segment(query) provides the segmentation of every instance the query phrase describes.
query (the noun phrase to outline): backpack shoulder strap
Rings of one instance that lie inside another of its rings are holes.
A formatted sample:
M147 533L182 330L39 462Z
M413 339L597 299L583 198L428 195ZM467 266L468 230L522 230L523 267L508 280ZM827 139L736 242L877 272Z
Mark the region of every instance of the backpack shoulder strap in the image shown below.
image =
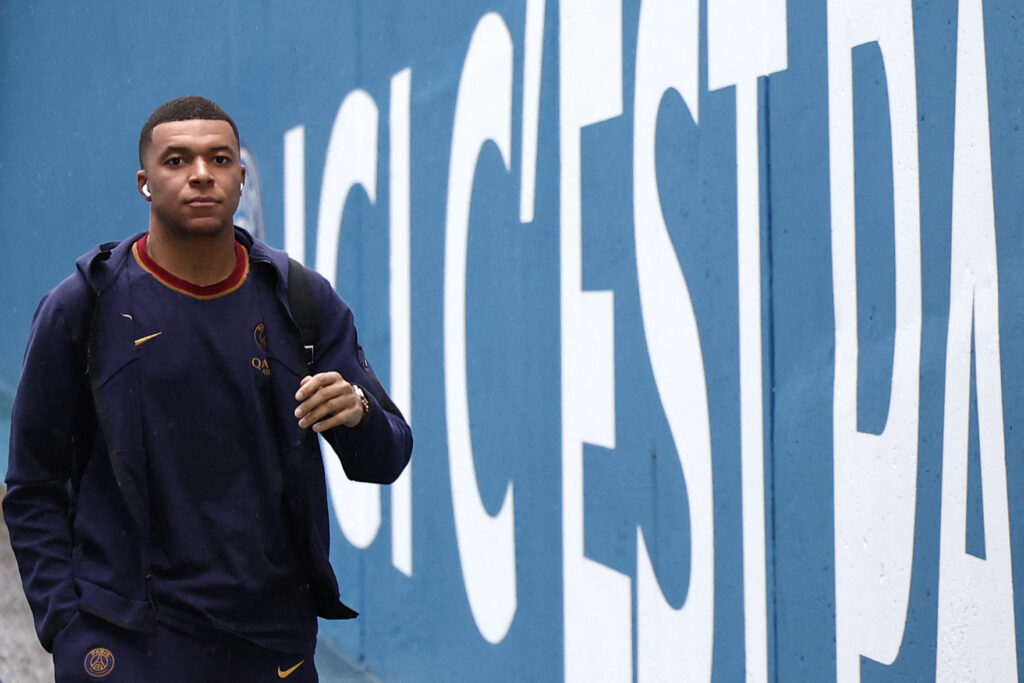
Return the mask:
M308 369L312 372L315 361L315 348L319 334L319 328L320 324L319 313L314 303L306 267L294 259L289 257L289 273L288 298L292 316L299 329L301 341L304 349Z
M308 272L305 266L289 257L289 275L288 296L292 317L299 328L309 373L314 374L315 348L319 336L320 320L319 312L314 303L310 286ZM378 392L379 400L386 411L399 415L401 414L397 407L390 398L369 364L356 338L356 352L359 363L367 373Z

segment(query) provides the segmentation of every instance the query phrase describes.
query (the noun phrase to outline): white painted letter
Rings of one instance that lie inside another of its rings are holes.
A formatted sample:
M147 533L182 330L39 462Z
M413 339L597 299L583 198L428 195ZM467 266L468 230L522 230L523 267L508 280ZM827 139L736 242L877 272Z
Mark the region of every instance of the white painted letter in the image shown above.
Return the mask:
M539 114L546 2L542 0L526 0L523 72L523 95L521 161L520 220L524 223L532 222L534 218Z
M350 191L358 185L364 188L371 202L376 202L378 108L369 94L362 90L353 90L343 101L334 122L327 150L321 188L317 234L316 268L335 288L337 280L337 259L343 210ZM377 535L381 523L380 488L376 485L350 481L344 474L339 460L331 449L321 442L326 474L334 510L345 537L357 548L367 548Z
M660 103L666 90L676 89L697 121L699 108L699 3L695 0L646 0L642 6L638 30L635 90L634 168L634 223L640 300L645 336L658 391L673 438L686 483L690 515L690 580L685 604L676 611L663 596L642 531L637 528L637 680L710 681L714 635L714 521L710 429L705 373L697 323L688 288L661 210L656 164L656 131Z
M835 371L833 408L837 680L859 681L861 655L891 665L900 650L906 620L911 576L915 515L919 406L919 374L921 335L921 284L917 109L912 11L909 0L828 0L829 135L833 278L835 317ZM871 41L879 42L887 76L891 127L895 239L895 336L889 411L883 432L878 436L857 431L858 342L852 76L852 47Z
M632 642L631 585L628 577L584 555L583 443L615 448L614 292L582 291L581 128L622 114L622 4L616 0L563 0L559 3L560 77L560 241L562 433L562 503L565 679L571 681L632 680Z
M961 0L959 8L955 113L950 308L946 363L937 634L937 681L1014 681L1018 676L1001 379L999 298L982 4L979 0ZM967 533L968 448L972 335L975 343L977 407L985 557L980 558L965 552Z
M466 280L469 218L476 164L483 145L490 140L496 144L508 170L511 146L513 45L507 28L498 14L489 12L479 21L468 50L459 87L454 118L447 201L444 290L444 344L446 413L454 516L461 565L471 610L478 629L488 642L498 643L507 635L517 608L513 487L510 481L498 516L490 517L480 497L472 451L466 368Z
M284 188L284 246L289 255L301 263L305 262L305 127L300 125L288 130L284 137L284 173L285 177Z
M708 0L708 77L711 90L735 85L736 115L737 224L737 261L739 308L740 386L743 546L744 627L747 683L765 683L768 679L768 651L766 527L764 470L761 291L761 245L758 119L758 77L787 68L786 0Z
M411 334L410 209L410 131L411 69L404 69L392 78L389 116L390 148L389 166L390 172L389 192L390 200L390 314L391 336L391 397L410 425L412 425ZM401 476L391 486L392 561L394 566L408 576L412 576L412 478L413 462L411 459Z

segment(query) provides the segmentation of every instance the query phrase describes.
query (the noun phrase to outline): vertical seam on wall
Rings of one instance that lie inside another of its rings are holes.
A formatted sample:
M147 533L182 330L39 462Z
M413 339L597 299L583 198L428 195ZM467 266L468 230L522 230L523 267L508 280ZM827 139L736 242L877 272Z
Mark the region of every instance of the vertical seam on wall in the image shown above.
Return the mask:
M774 436L775 416L774 314L773 269L771 170L770 158L771 136L769 109L770 101L770 75L759 79L759 105L758 109L760 149L759 177L762 219L761 241L762 259L762 364L762 381L768 376L762 391L765 409L762 417L765 437L763 445L764 456L769 460L766 469L766 498L770 513L770 541L766 549L770 557L768 586L771 608L771 624L768 636L771 659L768 667L770 680L777 681L778 653L777 649L776 568L775 538L776 534L775 477L775 440Z

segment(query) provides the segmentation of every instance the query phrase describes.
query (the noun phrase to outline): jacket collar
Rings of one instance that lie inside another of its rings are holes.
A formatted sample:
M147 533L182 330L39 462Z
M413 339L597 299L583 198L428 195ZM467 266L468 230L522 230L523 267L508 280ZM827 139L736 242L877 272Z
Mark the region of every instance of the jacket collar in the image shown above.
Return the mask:
M101 293L114 283L119 271L126 263L130 255L132 246L144 233L138 233L129 238L119 242L110 242L99 245L76 260L76 267L86 281L97 294ZM287 286L288 256L286 252L273 248L261 241L256 239L244 229L235 226L234 230L236 238L249 252L251 262L260 262L270 264L275 271L278 281Z

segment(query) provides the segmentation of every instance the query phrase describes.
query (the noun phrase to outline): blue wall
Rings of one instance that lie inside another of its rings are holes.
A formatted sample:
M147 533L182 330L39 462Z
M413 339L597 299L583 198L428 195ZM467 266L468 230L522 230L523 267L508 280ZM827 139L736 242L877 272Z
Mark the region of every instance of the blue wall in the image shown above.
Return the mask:
M361 338L378 372L410 417L417 441L410 475L385 491L332 480L337 525L332 553L346 599L364 614L357 622L321 624L324 635L385 680L866 680L1010 680L1024 674L1014 616L1023 611L1024 466L1021 459L1024 299L1024 25L1018 0L664 1L263 2L147 3L126 10L94 4L6 2L0 7L0 271L0 432L4 432L34 306L87 248L146 228L147 208L135 191L137 132L153 108L179 94L204 93L234 115L260 180L247 186L247 220L265 223L265 238L324 270L356 312Z

